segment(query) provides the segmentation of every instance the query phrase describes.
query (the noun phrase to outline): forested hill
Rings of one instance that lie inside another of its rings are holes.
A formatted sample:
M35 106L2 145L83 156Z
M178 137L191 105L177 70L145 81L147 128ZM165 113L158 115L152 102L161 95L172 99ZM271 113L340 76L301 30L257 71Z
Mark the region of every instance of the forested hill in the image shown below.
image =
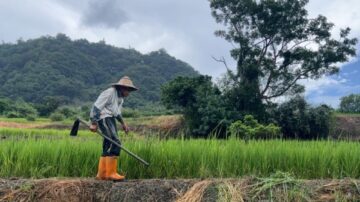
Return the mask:
M93 102L101 91L108 87L110 83L117 82L123 75L128 75L140 89L131 96L127 102L127 106L137 106L152 102L160 101L160 86L164 83L180 75L185 76L194 76L199 74L191 66L167 54L165 50L160 50L147 54L143 54L133 49L129 49L119 48L105 44L105 42L91 43L84 39L76 40L72 40L63 34L59 34L55 37L43 37L26 41L20 40L15 44L10 44L4 43L0 45L0 97L6 97L14 99L21 98L26 101L35 103L42 102L49 97L61 100L65 103Z

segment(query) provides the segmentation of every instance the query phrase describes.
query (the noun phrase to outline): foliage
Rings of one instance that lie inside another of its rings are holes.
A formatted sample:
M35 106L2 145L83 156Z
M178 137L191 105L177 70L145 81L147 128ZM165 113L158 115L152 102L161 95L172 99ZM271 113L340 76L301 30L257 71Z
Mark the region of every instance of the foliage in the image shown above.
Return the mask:
M70 119L68 118L73 118L73 119L77 117L77 114L81 113L79 112L80 110L76 108L67 106L62 106L64 107L60 107L58 110L57 109L55 113L61 114L65 117L64 118Z
M6 117L9 118L20 118L21 116L18 112L14 111L9 111L6 113Z
M322 105L317 107L312 107L308 105L303 97L298 96L278 106L274 111L272 115L274 120L276 120L278 125L282 128L282 132L285 138L289 138L312 139L317 138L326 138L329 134L332 109L326 105Z
M355 56L356 38L349 38L350 29L346 28L340 31L339 39L334 39L331 35L333 24L327 21L326 17L320 16L313 18L309 18L305 7L309 0L236 0L209 0L213 15L217 22L225 25L227 29L216 31L216 35L225 39L236 46L230 53L237 62L236 72L228 69L226 84L230 84L230 88L224 93L228 105L235 109L238 113L257 115L261 120L265 110L262 103L271 102L273 98L285 95L292 95L303 92L304 88L296 81L307 78L316 79L325 74L330 75L339 71L338 63L347 61L349 56Z
M149 103L144 106L136 108L142 117L143 116L151 116L168 115L172 115L177 113L177 111L175 110L166 108L162 103Z
M259 124L257 120L251 115L246 115L244 118L243 122L239 120L231 124L229 128L229 133L230 131L231 136L239 137L239 138L247 140L252 139L268 139L280 137L281 133L281 128L272 123L267 125L265 125Z
M332 117L333 109L326 105L319 105L321 106L314 107L310 107L309 112L309 116L308 120L310 130L311 138L327 138L330 132L331 126L331 121Z
M89 119L90 115L90 110L91 106L90 108L91 105L84 105L80 107L80 117L81 117L86 120Z
M190 140L161 140L155 139L137 140L133 139L129 140L122 138L124 146L145 160L151 163L149 167L144 167L130 156L124 153L121 155L120 172L124 172L129 179L160 178L232 178L248 175L264 177L278 171L294 173L296 177L302 179L360 177L358 166L360 159L360 149L358 143L354 142L310 141L287 141L281 140L259 141L250 141L246 144L236 139L225 141L213 139L206 140L202 139ZM101 138L88 131L80 131L79 138L69 137L68 130L53 130L48 132L34 133L35 138L24 138L14 137L0 141L0 177L42 178L47 177L92 177L96 174L97 164L101 151ZM55 142L52 136L60 133L64 136L56 137ZM42 133L46 138L38 138ZM0 129L1 135L6 134L1 132L5 129ZM21 132L25 129L16 129Z
M10 108L11 104L11 103L10 99L6 98L0 98L0 115L6 114L4 113L10 111L11 107Z
M36 121L36 116L32 114L31 114L29 115L28 115L25 117L27 121Z
M341 98L340 107L339 111L345 113L360 113L360 94L351 94L347 96L345 96Z
M25 118L34 119L37 117L38 113L36 109L30 104L20 99L13 101L9 99L3 98L5 99L0 99L0 115L4 115L9 118Z
M66 98L65 97L57 96L46 96L39 102L35 104L35 106L38 111L40 116L48 117L51 113L52 113L61 105L65 104L66 102Z
M66 117L62 114L58 112L55 112L51 114L49 118L50 118L51 121L63 121Z
M138 110L134 109L126 109L128 108L124 109L126 108L122 109L122 117L126 118L130 117L132 118L136 118L140 116L140 112Z
M215 132L220 137L225 137L225 132L224 128L226 121L226 114L223 101L219 90L211 81L211 77L207 76L201 76L193 78L183 77L178 77L162 87L162 101L168 108L179 109L183 112L185 118L185 122L190 134L196 137L207 137L211 132Z
M108 45L103 42L91 43L84 39L72 40L62 33L54 37L49 36L23 41L19 41L15 44L5 43L0 44L0 96L8 97L12 99L21 98L28 102L36 103L36 106L41 116L47 116L55 111L58 106L63 105L74 104L85 101L89 101L94 102L101 91L109 87L109 84L117 82L122 76L127 75L131 78L136 86L140 88L139 92L134 92L125 103L125 107L133 107L142 106L149 102L160 102L160 86L164 83L180 75L185 76L195 76L199 74L189 65L167 54L165 50L155 51L144 55L135 50L131 49L118 48Z

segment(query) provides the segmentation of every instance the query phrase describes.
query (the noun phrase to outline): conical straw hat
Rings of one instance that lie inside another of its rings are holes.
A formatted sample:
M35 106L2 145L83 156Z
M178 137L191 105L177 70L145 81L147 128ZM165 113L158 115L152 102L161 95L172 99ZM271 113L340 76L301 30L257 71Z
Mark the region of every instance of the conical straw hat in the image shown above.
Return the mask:
M118 83L114 83L110 85L116 86L120 86L128 88L131 91L135 91L139 89L133 85L133 83L128 76L125 76L121 78Z

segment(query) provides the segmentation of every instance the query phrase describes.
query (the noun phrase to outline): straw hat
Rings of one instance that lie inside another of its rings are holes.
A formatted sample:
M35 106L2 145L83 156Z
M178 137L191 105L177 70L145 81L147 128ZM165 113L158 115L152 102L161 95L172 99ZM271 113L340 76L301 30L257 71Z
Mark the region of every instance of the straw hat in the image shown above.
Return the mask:
M135 91L139 89L133 85L133 83L128 76L125 76L121 78L118 83L114 83L110 85L115 86L121 86L127 88L131 91Z

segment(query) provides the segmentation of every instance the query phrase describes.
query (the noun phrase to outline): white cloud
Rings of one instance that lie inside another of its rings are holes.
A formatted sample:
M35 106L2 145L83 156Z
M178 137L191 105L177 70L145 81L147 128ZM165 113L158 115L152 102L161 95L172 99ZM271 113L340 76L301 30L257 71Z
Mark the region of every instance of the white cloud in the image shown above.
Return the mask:
M319 96L315 96L310 98L308 97L307 99L311 104L316 105L324 104L329 105L334 108L338 108L338 107L340 103L340 97L338 96L326 96L323 95Z
M348 84L348 80L340 77L336 78L328 77L323 77L318 80L303 80L299 83L305 85L306 89L305 96L310 103L315 104L326 104L330 105L336 109L339 105L341 97L346 96L352 93L360 93L360 85L352 85Z
M203 74L207 74L217 77L225 72L225 67L211 58L213 56L218 58L224 56L230 67L234 68L237 64L230 56L229 52L233 46L223 39L215 37L213 32L221 26L215 22L210 13L209 1L199 1L185 0L181 1L173 0L155 0L151 1L139 0L132 1L118 0L116 6L126 12L127 21L115 28L83 26L82 17L87 11L88 6L97 0L79 0L75 1L69 0L5 0L0 2L0 40L13 42L21 36L25 39L34 38L45 35L54 35L59 32L64 33L74 39L85 38L92 42L96 42L104 39L107 43L119 47L132 47L144 53L164 48L172 55L188 63ZM340 28L352 27L351 37L360 37L360 4L358 0L349 0L345 1L339 0L313 0L308 3L309 16L313 17L322 14L335 24L334 33L337 34ZM326 88L341 86L345 89L347 80L324 77L316 81L307 80L302 82L306 87L307 94L315 94L322 95ZM353 57L350 62L357 61Z
M298 83L305 86L305 91L306 89L305 95L307 95L313 93L321 94L324 93L324 88L330 87L331 86L338 85L347 81L343 79L339 80L329 77L324 76L317 80L310 79L306 79L302 80Z
M13 42L20 38L28 39L29 38L36 38L40 36L52 34L56 34L59 30L63 30L66 26L61 18L66 18L67 14L65 10L53 3L48 1L28 1L0 1L0 21L1 25L0 34L0 40L7 42Z
M339 28L344 28L349 27L352 29L351 36L356 37L360 37L360 24L358 20L360 17L360 4L358 0L345 0L347 1L339 0L314 0L309 2L307 6L310 16L314 17L320 14L327 17L329 21L335 24L334 33L338 33Z

